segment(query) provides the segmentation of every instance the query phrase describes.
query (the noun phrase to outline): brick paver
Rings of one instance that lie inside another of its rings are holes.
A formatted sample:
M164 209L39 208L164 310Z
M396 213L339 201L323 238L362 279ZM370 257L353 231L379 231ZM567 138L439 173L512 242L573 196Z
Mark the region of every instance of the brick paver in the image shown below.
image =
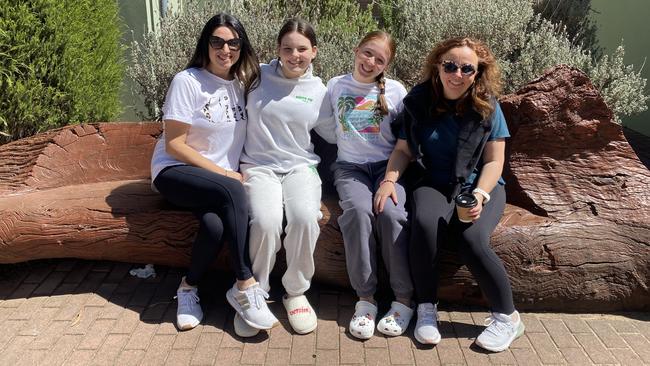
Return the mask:
M213 273L201 287L201 301L205 314L203 323L193 330L180 332L175 327L176 304L173 298L183 270L157 266L157 278L141 279L128 274L133 265L124 263L64 259L39 261L16 265L0 265L0 365L352 365L611 365L650 365L650 313L596 314L566 314L522 312L527 332L503 353L485 352L472 343L483 328L483 321L488 314L484 309L446 308L443 304L439 313L439 326L443 339L438 346L420 346L412 336L412 324L405 336L393 338L377 333L370 340L358 341L345 332L357 298L349 291L315 284L308 296L319 316L317 331L307 335L299 335L292 331L280 300L281 285L275 278L270 307L281 321L279 325L250 339L243 339L235 335L233 329L233 311L222 296L232 284L232 276L226 273ZM387 299L381 306L389 306Z

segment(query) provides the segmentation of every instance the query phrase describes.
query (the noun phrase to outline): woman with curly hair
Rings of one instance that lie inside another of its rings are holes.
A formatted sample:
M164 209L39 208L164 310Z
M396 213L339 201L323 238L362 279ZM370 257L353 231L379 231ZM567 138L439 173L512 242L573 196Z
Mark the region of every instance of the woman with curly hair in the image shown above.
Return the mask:
M424 66L422 82L414 87L404 99L404 110L393 123L400 136L389 160L384 180L396 182L412 160L418 161L413 166L416 172L410 185L411 203L411 236L409 250L411 271L418 303L415 337L422 344L437 344L441 338L437 325L437 294L439 263L439 249L445 240L453 240L461 258L475 278L492 308L488 327L476 338L476 345L496 353L507 349L512 341L523 334L524 326L518 313L514 307L510 283L503 264L490 246L490 236L502 216L506 202L504 182L501 176L505 159L505 138L510 136L503 114L497 101L501 88L500 72L494 56L483 42L470 38L454 38L446 40L435 46L428 56ZM393 184L382 184L375 198L375 206L382 207L389 197L395 197L396 193ZM461 221L458 216L455 200L459 195L477 203Z

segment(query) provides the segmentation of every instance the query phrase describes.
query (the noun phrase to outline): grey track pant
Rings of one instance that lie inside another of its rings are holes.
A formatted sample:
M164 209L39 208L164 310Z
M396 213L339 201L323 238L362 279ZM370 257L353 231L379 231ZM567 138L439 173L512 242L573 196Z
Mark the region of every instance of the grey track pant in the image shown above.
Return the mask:
M338 220L344 241L347 269L351 284L359 297L368 297L374 295L377 285L377 243L380 244L382 256L390 278L390 284L396 298L411 298L413 289L408 262L408 234L404 227L407 221L407 214L404 207L406 196L404 189L400 184L396 184L398 199L397 205L390 199L386 202L383 212L377 215L373 213L373 197L385 173L387 161L359 164L344 162L336 162L334 166L335 185L340 199L339 203L343 211Z
M275 264L277 252L284 246L286 252L287 268L282 278L282 283L287 293L292 296L301 295L310 288L311 280L315 270L313 254L320 231L319 220L322 216L321 209L321 181L315 169L306 166L294 169L288 173L276 173L264 166L251 167L242 165L245 181L244 186L249 196L250 216L249 248L253 273L262 288L267 291L270 289L269 276ZM283 228L283 214L286 214L286 227ZM284 228L285 240L280 240Z

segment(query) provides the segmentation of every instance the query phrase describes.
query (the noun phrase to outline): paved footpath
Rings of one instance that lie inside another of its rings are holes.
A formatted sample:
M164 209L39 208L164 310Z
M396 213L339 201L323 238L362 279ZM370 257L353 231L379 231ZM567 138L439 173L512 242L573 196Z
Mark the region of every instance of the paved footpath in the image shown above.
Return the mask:
M522 313L528 331L508 351L496 354L485 353L471 343L481 329L486 313L482 310L464 308L440 312L440 328L444 339L437 347L422 347L412 338L412 326L407 336L388 338L378 335L365 342L355 341L344 330L352 314L355 300L350 291L315 285L308 295L319 316L318 331L308 335L295 335L290 329L281 302L276 301L270 306L283 324L246 341L235 336L232 327L233 310L226 304L224 295L232 280L228 274L214 272L203 282L201 297L206 316L203 324L191 331L178 332L174 325L176 305L172 299L182 274L178 269L158 266L156 278L140 279L128 274L133 265L113 262L72 260L47 260L14 265L0 265L0 365L209 365L270 364L465 365L513 364L524 365L554 364L577 365L650 365L650 313L588 314ZM281 294L277 291L270 294L277 300Z

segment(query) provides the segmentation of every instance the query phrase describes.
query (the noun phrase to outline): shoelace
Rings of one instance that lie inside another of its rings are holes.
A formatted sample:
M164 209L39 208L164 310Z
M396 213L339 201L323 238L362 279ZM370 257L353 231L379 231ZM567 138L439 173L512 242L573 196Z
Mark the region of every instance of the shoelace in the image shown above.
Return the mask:
M427 318L427 320L426 324L430 323L429 320L430 317L433 321L431 324L435 324L437 322L438 318L437 311L435 311L435 307L431 307L433 308L427 308L423 310L418 309L418 320Z
M254 304L257 309L261 309L261 305L260 302L265 300L269 298L269 294L259 286L257 286L251 291L245 291L249 303Z
M195 291L179 291L175 297L178 300L180 307L185 308L192 308L195 304L199 303L200 300L198 296Z
M490 314L484 321L484 325L488 328L484 331L499 336L505 332L511 332L514 327L512 322L507 322L497 319L494 314Z

